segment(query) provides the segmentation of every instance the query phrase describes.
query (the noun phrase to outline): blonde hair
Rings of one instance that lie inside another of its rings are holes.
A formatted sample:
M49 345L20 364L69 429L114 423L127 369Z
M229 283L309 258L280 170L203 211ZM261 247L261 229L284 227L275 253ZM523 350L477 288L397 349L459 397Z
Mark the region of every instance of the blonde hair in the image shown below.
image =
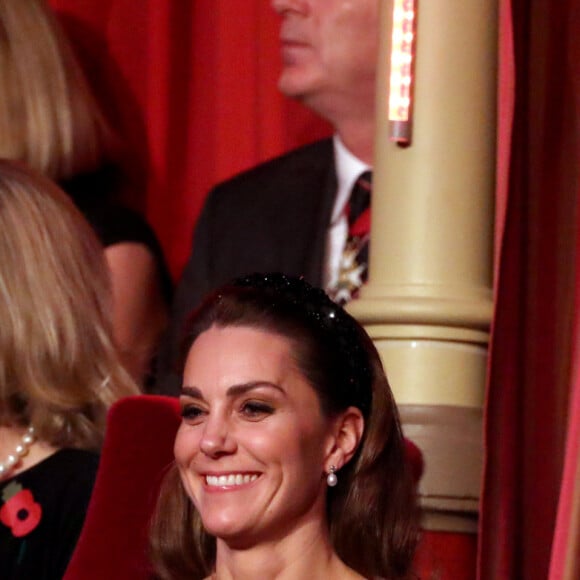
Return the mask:
M114 146L112 133L91 92L78 62L53 13L43 0L0 0L0 157L19 160L57 181L97 169L104 162Z
M137 394L138 390L119 361L111 332L111 296L107 269L102 249L90 227L65 193L47 179L16 163L0 160L0 425L15 426L34 425L40 439L58 447L98 448L102 440L106 411L113 402L123 396Z

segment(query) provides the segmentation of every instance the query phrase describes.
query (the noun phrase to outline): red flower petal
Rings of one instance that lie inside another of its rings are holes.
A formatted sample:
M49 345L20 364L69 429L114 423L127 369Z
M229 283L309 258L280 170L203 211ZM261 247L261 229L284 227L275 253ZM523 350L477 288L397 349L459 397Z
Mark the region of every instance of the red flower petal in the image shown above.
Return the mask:
M7 501L4 504L0 510L0 521L7 526L11 528L12 534L16 537L22 537L28 534L34 530L40 522L42 514L42 509L40 505L34 501L32 493L28 490L22 490Z

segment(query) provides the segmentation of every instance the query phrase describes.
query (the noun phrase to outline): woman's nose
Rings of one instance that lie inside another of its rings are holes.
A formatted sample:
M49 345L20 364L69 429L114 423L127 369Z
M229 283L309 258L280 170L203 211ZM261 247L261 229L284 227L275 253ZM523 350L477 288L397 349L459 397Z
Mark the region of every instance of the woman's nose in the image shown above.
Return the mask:
M209 417L205 424L200 443L200 450L206 455L213 458L233 453L237 448L233 434L228 423L227 419L215 416L216 417Z

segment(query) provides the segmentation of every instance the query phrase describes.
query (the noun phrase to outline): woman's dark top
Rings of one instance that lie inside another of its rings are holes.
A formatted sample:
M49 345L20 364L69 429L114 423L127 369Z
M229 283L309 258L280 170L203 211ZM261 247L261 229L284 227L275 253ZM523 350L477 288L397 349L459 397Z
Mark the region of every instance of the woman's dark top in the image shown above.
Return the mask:
M0 579L5 580L60 580L63 576L79 536L84 521L98 466L99 455L88 451L72 449L63 449L39 463L7 480L0 482Z
M97 171L76 176L60 183L61 188L68 194L93 228L104 247L126 242L132 242L144 245L152 254L157 265L162 294L167 304L170 304L172 293L172 282L160 244L153 230L140 214L128 208L117 202L117 193L120 188L120 182L119 171L113 166L108 165Z

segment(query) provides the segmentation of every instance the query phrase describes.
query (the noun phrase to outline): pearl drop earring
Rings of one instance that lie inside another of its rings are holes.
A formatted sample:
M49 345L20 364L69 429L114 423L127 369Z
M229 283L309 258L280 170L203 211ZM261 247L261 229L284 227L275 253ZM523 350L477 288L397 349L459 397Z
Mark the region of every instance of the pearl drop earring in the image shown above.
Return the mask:
M329 487L333 487L337 485L338 481L338 479L336 473L336 467L333 465L330 466L330 471L327 476L327 484Z

